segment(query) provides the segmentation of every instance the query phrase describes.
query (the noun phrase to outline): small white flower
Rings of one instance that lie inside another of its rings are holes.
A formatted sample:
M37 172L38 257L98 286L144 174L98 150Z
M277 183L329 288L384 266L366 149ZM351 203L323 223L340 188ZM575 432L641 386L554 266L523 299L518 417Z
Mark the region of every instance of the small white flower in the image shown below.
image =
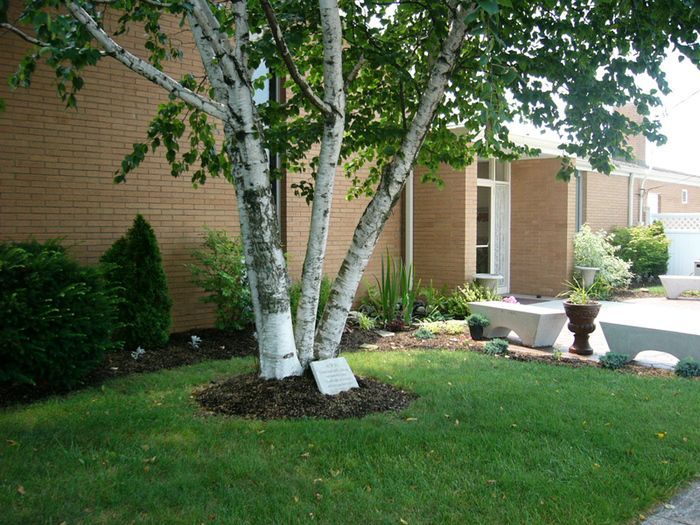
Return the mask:
M194 349L198 349L200 344L202 341L202 339L196 335L192 335L191 337L190 346Z
M134 360L137 360L143 356L146 352L143 348L139 346L136 350L131 352L131 355Z

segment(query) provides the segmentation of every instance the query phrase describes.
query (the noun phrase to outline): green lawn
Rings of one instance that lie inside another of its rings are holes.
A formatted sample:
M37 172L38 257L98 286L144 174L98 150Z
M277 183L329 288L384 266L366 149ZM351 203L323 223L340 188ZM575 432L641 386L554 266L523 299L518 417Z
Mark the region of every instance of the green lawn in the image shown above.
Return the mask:
M208 362L181 369L115 380L99 388L0 413L0 520L3 524L196 523L380 523L579 524L628 523L700 473L700 383L682 379L642 377L591 368L576 369L497 359L469 352L417 352L356 354L347 356L356 373L372 376L414 391L422 396L401 414L379 414L360 420L330 421L309 420L262 422L200 416L189 394L196 385L251 369L253 360Z

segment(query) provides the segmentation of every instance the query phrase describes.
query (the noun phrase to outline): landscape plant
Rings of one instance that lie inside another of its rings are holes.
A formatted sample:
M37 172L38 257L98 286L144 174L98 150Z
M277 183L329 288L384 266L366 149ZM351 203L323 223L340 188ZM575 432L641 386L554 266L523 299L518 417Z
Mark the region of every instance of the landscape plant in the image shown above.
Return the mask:
M242 330L250 326L254 321L252 298L246 275L245 259L243 246L240 240L231 238L226 231L205 228L205 235L202 248L193 252L192 256L198 262L187 265L192 274L193 282L202 288L208 294L201 299L204 303L214 303L216 312L216 327L225 330Z
M599 362L602 367L607 369L616 370L622 368L631 361L630 355L610 351L600 357Z
M649 116L668 86L660 65L669 46L698 63L700 13L690 1L678 0L647 4L643 9L629 3L591 0L534 2L448 0L444 2L244 1L27 0L0 3L0 23L5 35L21 38L29 45L11 80L12 87L28 86L40 62L51 68L61 99L72 108L87 79L101 92L118 92L120 75L85 75L86 70L107 57L124 70L123 82L149 81L165 99L148 127L144 141L133 145L117 172L116 181L124 182L154 150L163 150L174 177L192 170L192 182L202 184L208 176L223 176L234 184L255 315L262 377L279 378L301 373L313 359L336 356L348 313L372 253L416 165L428 167L422 179L441 183L437 169L445 163L460 169L480 157L509 160L538 151L517 144L509 137L508 124L518 119L563 132L561 178L568 179L576 168L571 156L588 159L594 172L611 173L614 158L632 159L627 137L638 134L661 142L660 124ZM287 172L301 174L293 189L312 206L296 323L293 327L286 267L271 183L269 156L279 155ZM316 320L337 170L341 167L352 182L348 197L370 196L355 229L320 322ZM286 100L257 102L257 91L271 78L285 78ZM145 49L125 49L118 40L137 31ZM179 80L167 74L168 59L181 59L186 71ZM614 110L631 102L643 118L636 122ZM645 74L651 79L651 87L639 86L634 79ZM451 130L457 121L465 132L456 136ZM179 22L170 33L168 19Z
M617 256L618 249L611 243L605 231L593 232L588 224L584 224L574 237L574 266L594 267L599 269L597 278L616 290L627 288L631 281L630 263Z
M485 343L483 349L485 354L496 356L500 356L507 355L509 351L508 349L509 345L508 341L500 338L496 338L488 341Z
M675 374L681 377L689 378L693 378L700 377L700 362L692 358L688 357L680 360L675 366L674 369Z
M631 270L636 280L645 283L657 281L658 276L666 273L669 259L669 249L670 241L665 235L663 223L656 221L650 225L642 225L614 230L611 239L611 243L618 248L619 257L631 264Z
M376 322L374 318L359 311L358 316L358 324L361 330L370 331L376 328Z
M0 243L0 332L2 339L0 346L0 383L19 382L64 387L74 386L99 364L106 353L121 345L113 339L117 321L118 300L115 291L104 278L101 269L81 266L69 257L59 241L48 241L42 244L36 241L23 243Z
M405 326L409 326L413 318L413 311L421 281L414 283L413 278L414 274L412 264L405 265L402 258L394 258L387 252L382 259L380 277L376 278L376 285L368 286L366 301L379 319L386 326L393 324L398 320Z
M475 282L468 282L463 285L456 288L447 298L445 302L445 306L448 316L458 319L467 319L471 313L469 302L476 302L496 300L502 299L490 288L485 287Z
M126 349L131 350L139 346L147 348L161 346L168 342L172 320L170 311L172 304L160 252L154 231L142 215L138 213L131 228L107 250L100 260L104 267L106 277L118 292L120 300L118 311L119 324L116 333L117 339L123 341Z
M427 340L432 339L436 336L432 331L425 327L421 326L412 334L416 339L423 340Z

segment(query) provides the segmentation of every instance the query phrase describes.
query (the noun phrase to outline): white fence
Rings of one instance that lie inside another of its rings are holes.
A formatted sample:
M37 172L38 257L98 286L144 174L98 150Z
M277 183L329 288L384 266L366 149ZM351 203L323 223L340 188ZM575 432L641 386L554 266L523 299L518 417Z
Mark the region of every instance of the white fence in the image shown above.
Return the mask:
M694 273L694 261L700 261L700 214L665 213L651 215L651 221L658 220L663 223L665 232L671 243L669 250L670 255L667 273L669 275L690 275Z

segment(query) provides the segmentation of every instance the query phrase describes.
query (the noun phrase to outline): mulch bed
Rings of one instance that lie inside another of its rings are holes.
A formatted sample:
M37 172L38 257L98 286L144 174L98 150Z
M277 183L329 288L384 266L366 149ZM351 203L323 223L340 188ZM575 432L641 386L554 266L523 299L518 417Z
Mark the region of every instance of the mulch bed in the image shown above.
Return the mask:
M236 377L197 393L198 398L206 410L244 417L263 419L308 417L331 418L361 417L369 413L387 410L400 410L412 399L411 395L388 385L366 378L357 378L361 387L332 397L320 394L311 376L280 381L264 381L252 374ZM104 362L74 390L98 385L111 378L189 365L203 361L257 355L257 344L253 331L227 332L215 329L197 329L172 335L168 344L162 348L148 349L140 359L134 361L129 351L117 351L106 356ZM392 337L382 337L375 333L352 328L343 335L340 347L341 352L367 351L372 352L436 349L458 351L481 351L484 342L475 342L466 334L437 334L433 339L421 340L416 338L413 331L398 332ZM0 384L0 407L29 403L54 395L65 395L69 390L19 384ZM557 366L582 367L599 365L594 362L566 354L558 360L549 352L511 345L509 359L524 361L535 361ZM628 364L621 372L649 376L673 376L671 371ZM196 350L190 345L191 335L197 335L202 341Z
M424 349L461 350L478 348L466 332L461 334L454 335L446 334L437 334L431 339L423 340L416 338L413 330L409 331L397 332L391 337L382 337L372 331L364 331L357 328L353 328L346 331L341 341L340 348L341 352L372 351L392 351L412 349Z
M387 384L368 378L356 377L359 387L331 396L320 394L311 373L276 381L262 379L255 373L236 376L222 382L215 383L194 393L195 398L206 412L259 420L307 418L334 419L360 418L371 413L402 410L418 396Z
M13 383L0 385L0 407L30 403L54 395L63 395L76 390L101 384L109 379L139 373L147 373L189 365L208 360L220 360L253 355L257 355L257 343L252 330L236 332L209 328L193 330L172 334L167 345L160 348L147 348L145 354L135 361L129 351L116 351L106 355L104 361L76 387L71 390L40 385L35 386ZM192 335L197 335L202 341L196 350L190 344Z

